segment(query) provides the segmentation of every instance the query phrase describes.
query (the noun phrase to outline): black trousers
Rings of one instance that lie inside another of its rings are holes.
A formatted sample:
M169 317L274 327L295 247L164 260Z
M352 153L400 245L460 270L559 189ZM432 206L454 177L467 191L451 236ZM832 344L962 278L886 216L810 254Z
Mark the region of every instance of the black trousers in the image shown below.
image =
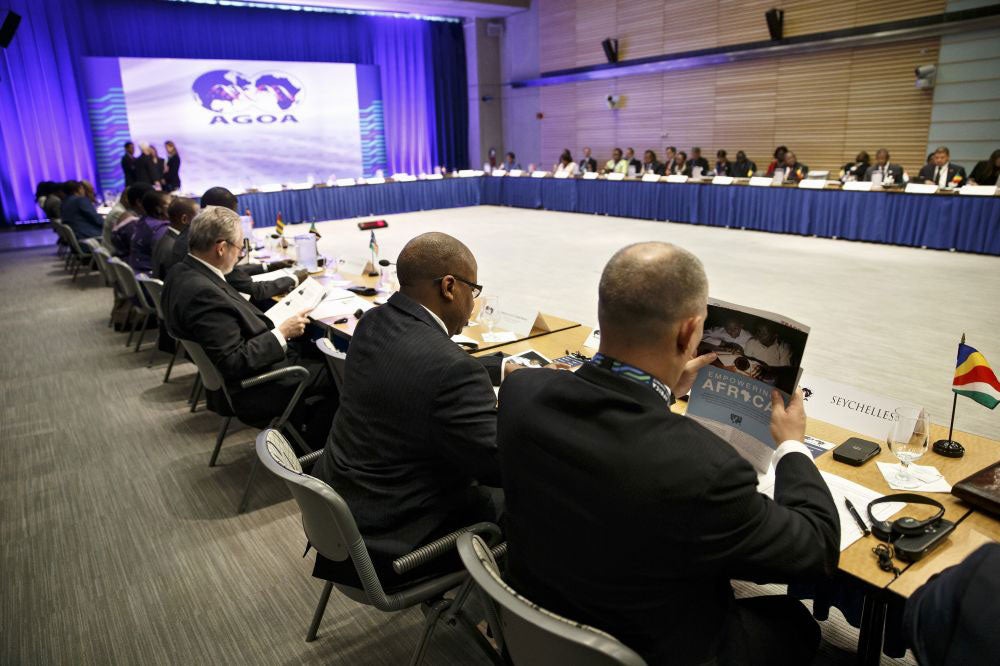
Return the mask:
M815 655L821 639L820 627L800 600L784 595L768 595L740 599L736 601L738 612L730 621L718 660L719 666L779 666L783 665L794 666L810 664Z

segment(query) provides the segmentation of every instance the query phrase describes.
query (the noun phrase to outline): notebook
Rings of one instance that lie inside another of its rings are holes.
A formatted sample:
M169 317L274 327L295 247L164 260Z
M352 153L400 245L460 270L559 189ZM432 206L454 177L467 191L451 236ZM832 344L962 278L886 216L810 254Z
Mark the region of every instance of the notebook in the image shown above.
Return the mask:
M1000 461L999 461L975 473L955 484L952 489L952 494L971 505L995 516L1000 516Z

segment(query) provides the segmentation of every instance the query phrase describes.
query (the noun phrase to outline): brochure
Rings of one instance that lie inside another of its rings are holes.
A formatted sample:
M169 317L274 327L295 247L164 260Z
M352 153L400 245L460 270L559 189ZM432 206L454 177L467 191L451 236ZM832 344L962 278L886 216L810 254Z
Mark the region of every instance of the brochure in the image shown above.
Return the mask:
M687 414L729 443L760 472L766 471L777 444L770 435L771 393L776 387L786 400L795 389L801 371L800 366L809 331L807 326L778 314L737 305L709 298L708 311L703 338L697 353L717 352L718 360L698 372L690 395Z
M303 311L311 311L326 297L326 287L313 278L308 278L264 313L270 319L276 328L280 327L288 318Z

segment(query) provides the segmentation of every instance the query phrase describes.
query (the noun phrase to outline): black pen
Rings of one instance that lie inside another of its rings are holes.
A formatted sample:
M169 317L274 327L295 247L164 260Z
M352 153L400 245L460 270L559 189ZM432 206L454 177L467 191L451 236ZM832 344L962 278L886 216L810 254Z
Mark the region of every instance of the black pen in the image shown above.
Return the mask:
M845 497L845 505L860 529L862 530L864 536L868 536L872 533L866 524L856 510L854 506L849 499Z

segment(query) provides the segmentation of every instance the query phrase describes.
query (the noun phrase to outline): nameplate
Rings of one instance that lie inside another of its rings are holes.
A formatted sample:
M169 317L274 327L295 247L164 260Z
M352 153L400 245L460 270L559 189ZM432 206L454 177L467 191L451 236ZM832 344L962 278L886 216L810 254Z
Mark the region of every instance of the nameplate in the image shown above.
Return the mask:
M502 310L500 320L496 326L500 329L514 332L518 338L525 338L529 336L538 316L538 311L506 310Z
M378 185L386 183L386 178L379 176L367 178L366 183L370 185Z
M536 170L531 172L531 178L544 178L550 175L549 171L540 170Z
M414 176L410 175L406 173L400 173L398 174L393 174L391 178L395 182L412 182L418 179Z
M933 194L938 191L938 185L931 183L908 183L905 188L905 193Z
M343 258L339 265L338 272L343 271L345 274L353 276L358 276L366 274L365 268L371 262L368 260L356 258Z
M469 169L458 170L458 176L465 178L470 177L474 177L477 175L477 171Z
M811 189L818 190L825 189L827 182L826 180L814 179L806 179L799 182L798 187L801 189Z
M613 172L606 175L607 180L614 181L620 181L625 180L626 174L618 172Z
M570 176L569 172L557 172L554 174L554 178L559 179L566 179L570 177Z
M595 328L590 333L585 341L584 341L582 346L589 349L598 350L600 345L600 328Z
M970 196L995 196L1000 194L1000 188L993 186L971 185L967 185L959 189L959 194Z
M271 193L281 191L285 189L285 186L282 184L273 183L271 184L265 184L258 187L258 192L267 193Z
M508 175L512 177L518 177L522 176L523 172L523 170L517 169L513 169L508 172Z
M491 175L495 177L502 177L507 175L507 171L502 169L496 169L492 171Z
M688 181L688 177L684 175L680 174L673 174L665 177L668 183L685 183Z
M750 178L749 182L749 186L762 187L769 187L773 184L773 179L769 177L755 176Z
M731 185L734 181L734 177L728 176L715 176L712 180L712 184L717 185Z
M855 191L868 192L872 191L875 183L870 181L851 181L844 183L842 189L845 191Z
M805 410L811 419L817 419L866 436L883 445L891 427L899 418L899 414L919 410L915 404L889 397L868 392L856 387L813 375L803 371L798 383L805 396Z
M659 183L661 176L657 175L659 174L652 173L642 175L642 182L653 183Z
M356 181L352 178L339 178L335 180L335 185L339 187L353 186L356 185Z
M434 173L432 174L428 174L422 177L422 179L427 180L442 180L444 177L444 175L440 173Z
M585 180L597 180L599 176L598 172L588 171L584 172L582 178Z

